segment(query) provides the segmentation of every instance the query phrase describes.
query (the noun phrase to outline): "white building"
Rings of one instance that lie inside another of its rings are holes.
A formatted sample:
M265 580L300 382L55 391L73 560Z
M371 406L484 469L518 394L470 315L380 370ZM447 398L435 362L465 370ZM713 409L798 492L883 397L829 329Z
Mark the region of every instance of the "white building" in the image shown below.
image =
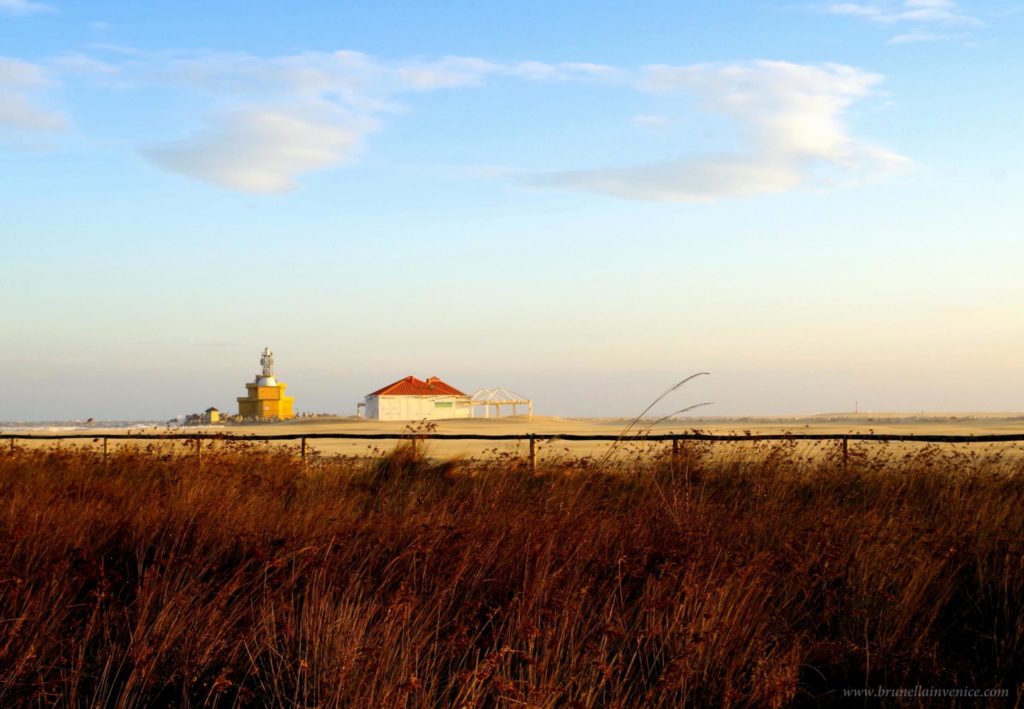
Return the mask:
M426 419L468 418L472 416L472 409L470 397L436 377L429 377L425 381L409 376L369 394L365 398L365 418L377 420L415 421Z

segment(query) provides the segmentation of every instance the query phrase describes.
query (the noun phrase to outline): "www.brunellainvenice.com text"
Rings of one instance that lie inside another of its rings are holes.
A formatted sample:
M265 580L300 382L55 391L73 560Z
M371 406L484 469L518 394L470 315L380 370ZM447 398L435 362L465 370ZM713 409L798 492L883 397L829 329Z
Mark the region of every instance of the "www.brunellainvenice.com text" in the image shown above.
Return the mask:
M990 698L1008 698L1011 690L1003 688L969 688L965 687L949 688L925 687L918 685L913 687L900 687L896 688L884 687L844 688L841 693L844 698L975 698L979 699Z

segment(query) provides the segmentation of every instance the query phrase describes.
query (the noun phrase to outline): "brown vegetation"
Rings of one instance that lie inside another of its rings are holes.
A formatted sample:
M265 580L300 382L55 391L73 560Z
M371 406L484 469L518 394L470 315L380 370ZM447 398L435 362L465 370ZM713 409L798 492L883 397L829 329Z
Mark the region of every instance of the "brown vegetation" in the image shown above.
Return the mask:
M691 443L675 466L659 449L637 452L626 461L544 460L535 476L518 460L432 462L407 446L383 458L298 459L293 453L217 442L198 461L186 448L115 452L108 461L84 450L0 452L0 704L288 706L780 706L842 699L842 688L872 686L1005 688L1016 699L1024 669L1024 467L1021 458L926 447L912 454L855 456L846 471L835 457L784 443L733 448L723 456Z

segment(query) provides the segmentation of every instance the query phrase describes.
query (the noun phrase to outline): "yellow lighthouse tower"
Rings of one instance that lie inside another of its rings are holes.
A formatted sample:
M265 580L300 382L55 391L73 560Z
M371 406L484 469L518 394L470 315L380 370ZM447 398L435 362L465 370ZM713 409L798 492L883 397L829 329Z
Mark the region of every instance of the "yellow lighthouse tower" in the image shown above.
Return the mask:
M262 353L260 362L262 367L262 372L256 376L254 381L246 384L248 396L237 398L239 409L239 416L243 418L288 419L294 417L294 398L285 396L286 384L277 382L273 370L273 353L269 348L265 348Z

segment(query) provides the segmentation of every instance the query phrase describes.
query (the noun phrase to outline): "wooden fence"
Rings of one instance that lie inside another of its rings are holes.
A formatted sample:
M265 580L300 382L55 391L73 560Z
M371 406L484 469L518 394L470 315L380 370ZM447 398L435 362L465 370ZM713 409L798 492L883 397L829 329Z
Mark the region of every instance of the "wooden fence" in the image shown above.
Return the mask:
M671 442L673 461L680 455L680 444L689 441L747 442L758 441L836 441L840 443L844 468L849 460L849 441L933 443L1003 443L1024 442L1024 434L936 435L931 434L821 433L733 434L714 434L694 431L689 433L642 434L619 435L565 434L449 434L429 432L421 433L299 433L256 435L232 435L221 433L172 433L36 434L0 433L0 440L8 439L10 450L14 450L16 440L32 440L55 441L81 439L102 440L104 461L106 460L109 440L176 440L195 441L197 457L201 456L201 441L300 441L300 458L306 459L308 440L387 440L410 441L414 447L418 441L430 440L529 441L528 459L531 470L536 470L536 445L538 441L631 442Z

